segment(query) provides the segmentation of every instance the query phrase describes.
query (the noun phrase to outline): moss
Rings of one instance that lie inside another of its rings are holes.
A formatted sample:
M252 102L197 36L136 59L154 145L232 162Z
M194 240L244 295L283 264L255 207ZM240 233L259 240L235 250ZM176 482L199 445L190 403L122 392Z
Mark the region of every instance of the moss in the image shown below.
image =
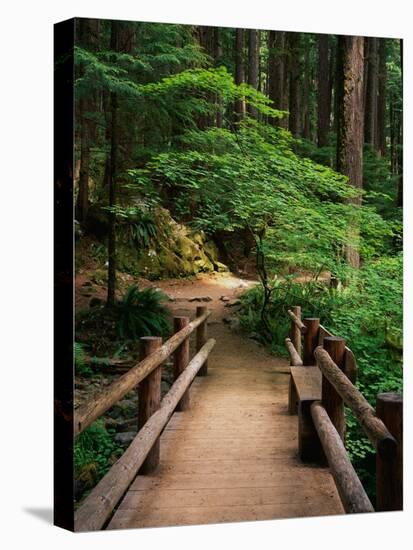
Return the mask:
M166 209L158 209L155 216L157 228L157 240L146 249L140 248L134 244L121 233L118 235L117 252L117 266L119 270L135 276L142 276L154 280L162 278L191 276L200 272L227 271L226 266L218 261L218 251L214 243L208 240L202 231L191 231L183 225L177 223ZM105 280L103 280L103 273L98 276L96 282L103 282L108 279L105 269Z
M203 247L205 252L212 262L218 262L219 256L218 248L217 247L213 241L206 241Z
M162 251L159 253L158 258L159 270L161 275L167 277L173 277L173 276L185 274L189 267L185 262L185 261L172 251L165 247L163 247Z
M192 240L185 236L179 236L175 243L174 250L178 256L184 259L192 259L196 257L200 253L200 249L198 245L193 242Z
M217 261L216 261L214 265L216 271L221 272L228 272L229 270L228 266L227 266L221 262Z
M107 283L108 278L108 274L106 269L97 269L91 274L90 278L91 282L92 282L98 285L102 285Z

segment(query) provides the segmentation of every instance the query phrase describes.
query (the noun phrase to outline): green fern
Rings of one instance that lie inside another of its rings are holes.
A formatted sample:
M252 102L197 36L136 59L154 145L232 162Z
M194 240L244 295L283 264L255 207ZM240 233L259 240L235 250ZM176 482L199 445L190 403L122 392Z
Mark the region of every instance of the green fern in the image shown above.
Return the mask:
M118 313L118 322L117 326L119 337L126 338L135 339L142 336L152 336L165 335L170 332L170 313L163 303L168 297L158 290L151 288L140 290L137 285L132 285L127 290L121 302L117 305Z
M74 353L75 373L79 375L88 375L92 374L92 370L86 365L86 355L82 344L78 342L74 342Z
M142 216L142 218L137 222L130 224L130 238L133 243L144 248L148 248L152 240L156 237L157 229L155 224L152 218Z

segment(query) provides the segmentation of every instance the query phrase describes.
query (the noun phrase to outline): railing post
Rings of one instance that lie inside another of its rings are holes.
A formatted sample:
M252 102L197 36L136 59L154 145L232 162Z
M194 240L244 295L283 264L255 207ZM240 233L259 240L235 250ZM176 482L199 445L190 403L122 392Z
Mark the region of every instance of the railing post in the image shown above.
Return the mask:
M291 327L290 334L291 341L300 357L302 357L301 352L301 332L292 319L291 323ZM291 310L297 317L297 318L301 320L301 306L292 306Z
M376 511L395 511L403 509L403 399L401 393L391 392L378 394L376 402L376 414L381 419L398 443L396 453L389 456L383 456L378 451L376 454Z
M198 326L196 330L196 351L198 352L203 346L207 340L207 322L206 320ZM206 376L208 372L208 364L207 359L204 364L201 368L198 373L199 376ZM199 317L203 315L207 312L207 306L198 306L196 310L196 316Z
M138 398L138 429L140 430L153 414L159 409L161 400L161 387L162 365L156 368L143 380L139 383ZM140 473L149 473L156 469L159 463L160 451L159 439L158 439L147 456L140 470ZM162 337L143 337L140 339L141 345L141 361L162 346Z
M343 442L345 441L345 423L344 404L342 399L335 389L330 383L324 375L322 377L322 404L327 412L333 425L334 425ZM334 363L343 371L345 364L345 347L346 343L343 338L335 337L325 337L323 343L325 351L329 354Z
M174 379L175 381L185 369L189 362L189 336L181 344L174 353ZM190 322L189 317L181 316L176 316L174 319L174 332L176 333L187 326ZM190 404L189 388L180 400L176 409L178 411L183 411L189 408Z
M311 414L311 406L314 400L300 400L298 406L298 450L300 459L304 462L325 462L325 457L320 442Z
M304 335L304 347L303 366L311 366L315 364L314 352L318 344L318 337L320 322L320 318L307 318L302 321L306 327L306 331Z

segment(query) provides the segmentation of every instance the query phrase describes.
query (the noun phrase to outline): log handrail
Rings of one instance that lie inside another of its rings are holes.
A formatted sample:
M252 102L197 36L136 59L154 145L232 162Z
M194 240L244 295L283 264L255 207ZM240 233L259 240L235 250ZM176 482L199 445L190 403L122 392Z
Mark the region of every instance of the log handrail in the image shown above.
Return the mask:
M385 425L376 415L374 409L368 402L360 392L334 362L326 351L319 345L315 351L315 355L318 366L324 375L332 385L343 400L346 405L351 409L370 441L380 454L384 456L391 456L396 453L397 443Z
M339 434L332 423L328 414L319 401L314 401L311 405L311 415L324 452L326 457L338 491L342 503L346 513L361 513L374 512L374 509L348 457L346 450Z
M347 456L345 448L345 421L343 405L346 404L352 411L365 433L376 450L376 486L377 492L376 507L377 511L390 510L401 510L403 506L403 437L402 432L403 416L402 412L403 402L402 394L389 392L377 395L377 413L354 384L357 377L357 367L355 358L351 349L345 345L345 340L336 337L315 318L311 319L302 319L307 329L304 335L304 347L303 362L304 366L317 364L322 374L321 401L316 397L299 402L298 415L299 442L305 441L305 448L299 448L299 454L302 460L323 460L323 452L327 459L344 508L347 513L374 511L372 506ZM290 376L289 411L292 415L297 412L296 402L297 398L293 376ZM294 342L286 337L285 342L292 366L297 358ZM289 309L288 314L292 320L290 333L297 334L298 330ZM301 312L300 306L295 306L292 310Z
M285 344L290 357L290 365L293 366L302 366L303 362L300 356L294 346L290 338L286 338L285 340Z
M296 326L300 331L304 335L307 330L307 328L301 320L296 316L292 310L288 310L288 312L287 312L289 316Z
M85 403L76 409L74 415L74 435L75 437L83 431L89 426L98 418L125 396L128 392L134 389L140 382L169 357L194 330L205 322L210 315L212 311L206 311L200 316L196 318L184 328L175 334L170 338L156 351L138 363L109 386L100 392L97 396L90 399Z
M171 387L169 391L162 400L160 408L152 415L138 433L127 449L109 471L98 483L84 501L75 514L75 531L88 531L101 529L110 517L114 509L132 482L153 446L169 421L175 409L206 360L215 343L215 339L209 339L193 358Z

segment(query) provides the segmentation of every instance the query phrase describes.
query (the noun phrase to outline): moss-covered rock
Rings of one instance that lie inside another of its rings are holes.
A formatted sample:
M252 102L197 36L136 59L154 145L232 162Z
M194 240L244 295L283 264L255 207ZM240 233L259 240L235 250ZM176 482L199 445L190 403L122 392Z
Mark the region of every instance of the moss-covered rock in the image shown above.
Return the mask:
M218 260L218 251L213 241L208 241L204 233L200 231L191 231L184 225L177 223L171 216L168 210L159 207L155 215L157 230L157 237L147 249L139 248L121 234L118 239L117 263L120 270L128 272L136 276L142 276L153 279L172 277L190 276L201 272L226 271L227 267Z

